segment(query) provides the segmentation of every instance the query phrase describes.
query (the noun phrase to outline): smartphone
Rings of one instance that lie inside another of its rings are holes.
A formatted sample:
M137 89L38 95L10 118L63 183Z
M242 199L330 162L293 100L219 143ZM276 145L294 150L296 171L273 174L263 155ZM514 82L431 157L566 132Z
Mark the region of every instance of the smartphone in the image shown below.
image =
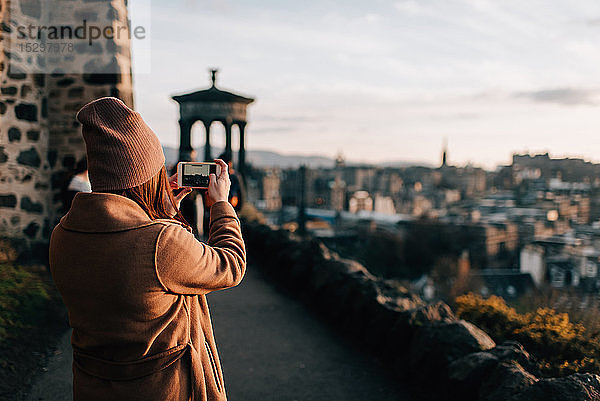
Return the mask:
M215 174L218 176L220 173L220 166L212 162L179 162L177 166L177 186L182 187L199 188L204 189L208 188L209 182L209 174Z

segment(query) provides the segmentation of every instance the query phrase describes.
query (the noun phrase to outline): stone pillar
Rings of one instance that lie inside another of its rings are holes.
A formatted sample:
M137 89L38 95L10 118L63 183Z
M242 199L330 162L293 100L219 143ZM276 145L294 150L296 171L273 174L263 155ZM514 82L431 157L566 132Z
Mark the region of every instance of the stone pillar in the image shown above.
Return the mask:
M238 164L237 168L241 175L245 178L245 130L246 122L238 122L239 132L239 141L240 139L238 158Z
M231 121L226 121L224 124L225 128L226 142L225 149L225 153L227 157L231 160L232 158L232 125Z
M191 125L189 121L182 119L179 120L180 130L180 136L179 157L179 161L191 161L192 146L191 145Z
M212 156L210 140L210 128L212 121L203 121L205 128L206 134L206 138L204 152L205 153L204 157L205 161L213 161Z

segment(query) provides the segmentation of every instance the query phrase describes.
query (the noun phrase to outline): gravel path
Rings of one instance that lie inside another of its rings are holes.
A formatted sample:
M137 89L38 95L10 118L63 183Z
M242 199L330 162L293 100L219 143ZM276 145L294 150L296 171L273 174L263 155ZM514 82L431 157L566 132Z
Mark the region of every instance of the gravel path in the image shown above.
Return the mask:
M213 293L208 296L219 353L223 367L228 398L233 401L276 400L320 401L417 400L389 375L378 361L355 344L344 338L317 317L303 304L280 291L262 278L261 274L250 267L241 285L233 289ZM71 360L70 331L62 337L45 373L34 384L28 401L71 401Z

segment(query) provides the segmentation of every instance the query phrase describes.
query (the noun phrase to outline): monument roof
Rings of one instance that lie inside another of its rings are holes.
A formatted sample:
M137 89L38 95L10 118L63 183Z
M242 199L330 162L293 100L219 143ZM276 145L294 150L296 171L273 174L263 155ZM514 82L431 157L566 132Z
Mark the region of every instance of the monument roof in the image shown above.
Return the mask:
M210 88L185 94L171 96L172 98L179 103L186 102L220 102L243 103L248 104L254 102L253 98L246 97L227 91L222 90L216 87L215 83L216 81L216 74L218 70L211 70L211 76L212 84Z

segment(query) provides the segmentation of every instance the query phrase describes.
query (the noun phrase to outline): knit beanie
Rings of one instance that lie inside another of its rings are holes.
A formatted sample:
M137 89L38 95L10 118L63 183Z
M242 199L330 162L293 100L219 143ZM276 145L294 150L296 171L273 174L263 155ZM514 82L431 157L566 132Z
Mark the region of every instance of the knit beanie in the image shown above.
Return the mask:
M101 191L131 188L143 184L157 174L165 162L163 151L157 136L143 120L140 114L130 109L119 99L112 97L104 97L91 102L82 107L76 115L77 120L82 124L82 134L86 144L88 164L88 173L93 191Z

